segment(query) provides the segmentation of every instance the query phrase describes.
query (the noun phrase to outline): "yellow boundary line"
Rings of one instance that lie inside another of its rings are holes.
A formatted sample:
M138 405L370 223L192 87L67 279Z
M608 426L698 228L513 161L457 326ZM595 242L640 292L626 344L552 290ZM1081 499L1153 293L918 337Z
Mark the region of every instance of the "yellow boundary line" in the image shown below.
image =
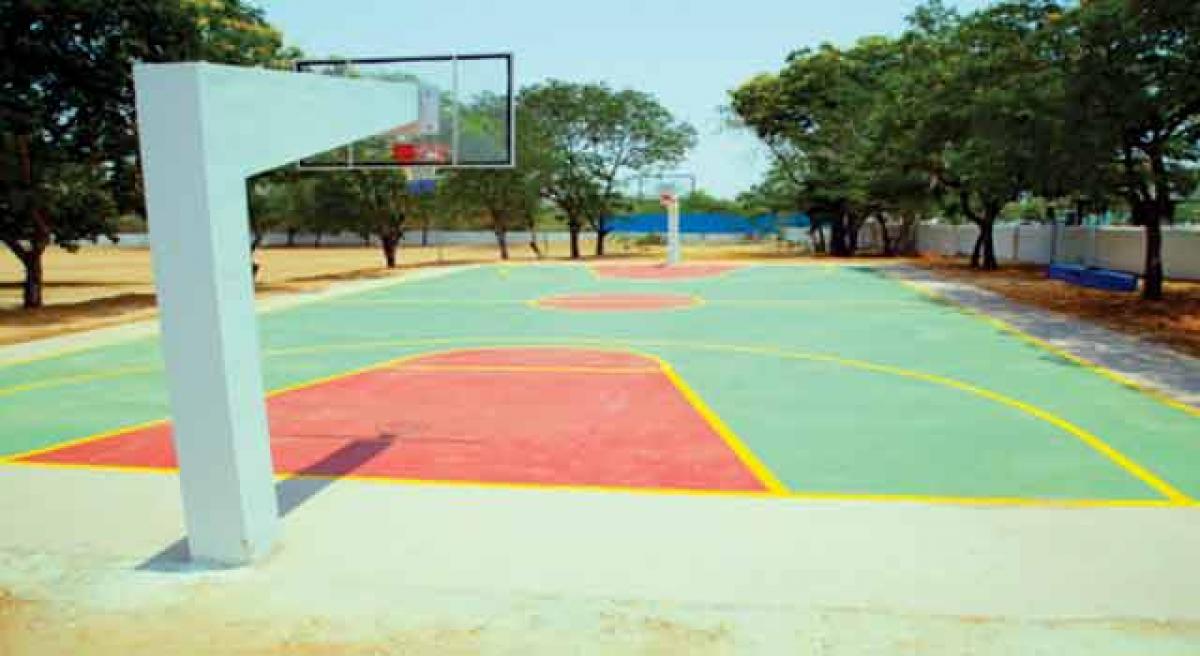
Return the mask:
M765 347L652 340L615 341L577 338L548 343L544 340L533 342L509 338L431 338L418 340L405 340L310 347L273 352L278 355L358 348L406 347L459 344L468 344L472 346L445 349L411 354L271 391L268 397L386 367L411 359L472 348L502 348L508 346L584 346L629 351L631 346L656 347L730 352L827 363L861 370L907 378L954 389L1010 407L1064 431L1162 495L1174 505L1193 505L1193 499L1089 432L1048 411L990 390L947 377L885 365L827 355ZM9 462L47 451L78 444L166 421L163 419L57 444L48 448L1 457L0 462ZM489 342L492 346L475 346ZM657 359L654 355L642 354Z
M24 459L105 439L169 423L169 418L159 418L89 435L60 442L7 456L0 457L0 464L17 464L22 465L45 464L41 463L23 462ZM85 465L81 464L80 467L91 467L91 465ZM104 467L102 464L95 467ZM168 468L164 470L175 471Z
M578 374L621 375L658 373L660 369L649 367L610 367L564 366L515 365L465 365L439 364L437 365L412 365L404 366L401 370L405 372L420 372L493 373L555 373Z
M632 345L675 347L734 352L829 363L852 368L917 380L958 390L1010 407L1051 425L1067 433L1165 497L1180 502L1190 502L1190 498L1161 478L1088 431L1044 409L981 387L946 377L891 366L821 354L789 351L767 347L761 347L664 341L640 341L618 342L603 340L574 339L571 344L603 345L627 348ZM382 362L273 391L268 396L328 382L379 368L391 366L408 359L438 352L416 354ZM531 344L527 341L494 339L484 340L441 339L421 340L406 345L469 343L487 342L496 345ZM4 459L20 458L25 454L18 454ZM391 346L406 344L398 341ZM388 343L370 343L382 346ZM534 344L548 345L542 341Z
M664 341L638 341L620 342L605 340L575 340L571 344L601 345L626 349L631 345L689 348L754 354L827 363L917 380L951 388L1011 407L1062 430L1089 447L1167 498L1180 502L1191 502L1189 497L1093 434L1054 414L1032 405L974 385L946 377L875 363L826 355L763 347ZM268 396L316 385L380 368L391 366L412 358L436 354L441 350L404 356L273 391ZM488 342L494 345L531 344L517 340L490 339L484 340L436 339L418 340L412 343L396 342L391 346L404 345L470 343ZM5 459L20 458L22 453ZM548 345L544 341L533 344ZM375 345L382 345L387 343L369 343Z
M94 373L77 375L55 378L47 378L3 388L0 388L0 397L31 391L99 380L160 371L161 367L155 365L145 366L118 368L109 369Z
M922 301L896 300L867 300L857 301L822 299L721 299L705 298L695 294L689 294L697 304L712 305L716 306L782 308L794 307L798 308L853 307L902 307L907 306L922 307ZM558 298L555 295L533 299L513 299L493 301L462 299L379 299L356 301L330 301L330 304L355 307L402 306L450 306L477 307L512 305L531 305L538 306L548 300ZM567 296L583 297L587 294L572 294ZM683 308L662 308L666 309L685 309Z
M778 478L749 448L718 415L682 378L666 361L656 355L643 354L658 362L662 372L675 387L687 402L705 421L735 455L744 467L748 469L768 491L774 494L786 494L789 490Z
M1134 380L1112 369L1059 347L1024 330L1007 321L990 315L926 287L917 282L897 277L893 274L885 272L890 278L922 295L940 302L952 305L963 313L1054 355L1128 388L1135 390L1163 404L1195 417L1200 417L1200 409L1170 396L1156 389Z
M102 348L127 344L138 340L157 336L157 333L123 338L119 338L114 341L65 347L42 353L0 362L0 370L12 367L79 354ZM478 263L465 263L456 265L454 270L430 267L414 269L413 272L445 272L435 276L426 275L416 276L408 273L392 278L388 283L367 289L344 292L345 297L370 293L404 284L421 282L431 277L437 278L480 268ZM255 316L287 311L311 303L338 302L339 294L321 298L318 291L318 297L310 299L299 299L297 303L259 309L256 305L267 297L255 297ZM50 339L74 335L83 335L94 331L115 329L122 326L138 324L144 322L138 321L131 324L117 324L45 338ZM158 323L158 318L144 320L144 321ZM388 280L384 278L376 280Z
M134 424L98 433L53 444L48 446L0 457L0 463L17 464L35 464L20 461L46 453L105 439L168 423L170 417L166 417ZM265 397L270 398L289 392L311 387L394 365L409 359L420 357L427 354L420 353L406 355L339 373L268 391ZM164 471L175 471L167 467ZM124 467L113 467L117 469L127 469ZM87 467L92 465L81 465Z
M619 350L655 363L656 367L579 367L447 365L412 366L405 368L417 371L492 372L579 373L596 374L636 374L661 373L693 409L731 451L742 465L772 494L785 494L788 490L777 478L678 374L667 362L658 356L629 349ZM121 471L125 470L163 472L177 470L173 468L140 466L100 465L80 463L28 463L27 458L129 433L167 423L170 419L164 418L101 433L1 458L0 464L23 464L49 465L81 469ZM469 347L445 349L412 354L275 390L267 394L268 398L373 371L394 368L417 359L478 350ZM619 486L560 486L567 490L583 487L610 490L642 489ZM535 346L516 347L510 346L478 347L492 349L517 348L539 348ZM540 348L561 348L557 345L542 345ZM286 474L284 478L293 478L296 474ZM547 487L530 483L528 487ZM708 494L712 490L699 490ZM338 476L326 478L348 478Z
M779 493L768 491L726 490L589 485L576 485L410 478L360 475L322 475L281 473L274 476L277 481L296 479L303 480L349 481L358 483L438 488L515 490L544 492L613 493L652 496L718 497L848 503L887 503L982 507L1089 508L1164 508L1197 507L1196 503L1180 503L1157 499L1101 499L945 496L912 494L832 493L809 491L791 491ZM177 475L177 468L152 466L125 466L79 463L43 462L0 462L0 466L139 474Z

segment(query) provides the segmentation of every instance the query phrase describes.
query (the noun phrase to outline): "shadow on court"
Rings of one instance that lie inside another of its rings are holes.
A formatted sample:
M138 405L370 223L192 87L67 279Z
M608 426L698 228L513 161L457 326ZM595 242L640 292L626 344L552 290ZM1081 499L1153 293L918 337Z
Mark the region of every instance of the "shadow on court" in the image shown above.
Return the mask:
M290 477L276 482L276 492L280 518L284 517L327 488L342 476L348 475L392 445L394 441L393 436L385 434L375 438L352 441ZM137 566L137 571L177 572L207 571L218 567L211 564L198 564L191 561L186 537L178 540Z

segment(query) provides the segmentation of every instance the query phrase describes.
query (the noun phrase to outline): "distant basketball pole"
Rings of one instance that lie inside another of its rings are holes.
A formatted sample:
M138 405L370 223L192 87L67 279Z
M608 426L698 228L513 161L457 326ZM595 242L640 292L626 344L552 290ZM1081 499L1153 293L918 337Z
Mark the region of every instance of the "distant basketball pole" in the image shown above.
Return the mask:
M666 191L660 194L660 201L666 209L667 213L667 265L677 265L681 262L680 234L680 211L678 195L673 191Z
M680 172L655 172L642 174L636 177L637 187L636 191L638 198L645 199L647 186L657 190L659 203L665 208L667 216L667 252L666 265L678 265L682 261L681 242L681 225L680 206L681 198L685 193L691 195L696 193L696 176L690 173Z
M136 64L134 72L145 193L175 445L190 555L193 559L224 565L244 565L269 550L280 528L269 444L250 258L246 177L417 119L417 85L406 82L382 82L196 63Z

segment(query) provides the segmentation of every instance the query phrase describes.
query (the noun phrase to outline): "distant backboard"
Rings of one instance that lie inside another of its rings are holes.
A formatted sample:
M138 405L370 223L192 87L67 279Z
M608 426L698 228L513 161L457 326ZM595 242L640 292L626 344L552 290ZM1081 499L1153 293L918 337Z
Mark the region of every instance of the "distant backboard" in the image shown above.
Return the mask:
M417 120L399 122L392 129L369 138L302 160L298 166L306 169L399 168L423 167L454 168L504 168L515 166L515 131L513 58L510 53L308 60L297 61L295 68L300 72L346 77L359 77L416 84L418 88Z
M630 181L633 188L630 192L635 194L639 200L662 200L666 195L680 200L696 191L696 176L690 173L680 172L655 172L640 174Z

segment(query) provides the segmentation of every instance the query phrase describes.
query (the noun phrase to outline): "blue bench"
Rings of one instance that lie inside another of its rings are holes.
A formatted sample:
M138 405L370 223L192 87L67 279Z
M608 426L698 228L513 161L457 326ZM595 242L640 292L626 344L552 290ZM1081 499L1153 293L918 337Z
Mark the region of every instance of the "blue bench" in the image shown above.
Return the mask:
M1126 272L1068 264L1051 264L1047 273L1049 278L1059 280L1081 286L1109 291L1132 292L1137 290L1138 282L1138 276Z

